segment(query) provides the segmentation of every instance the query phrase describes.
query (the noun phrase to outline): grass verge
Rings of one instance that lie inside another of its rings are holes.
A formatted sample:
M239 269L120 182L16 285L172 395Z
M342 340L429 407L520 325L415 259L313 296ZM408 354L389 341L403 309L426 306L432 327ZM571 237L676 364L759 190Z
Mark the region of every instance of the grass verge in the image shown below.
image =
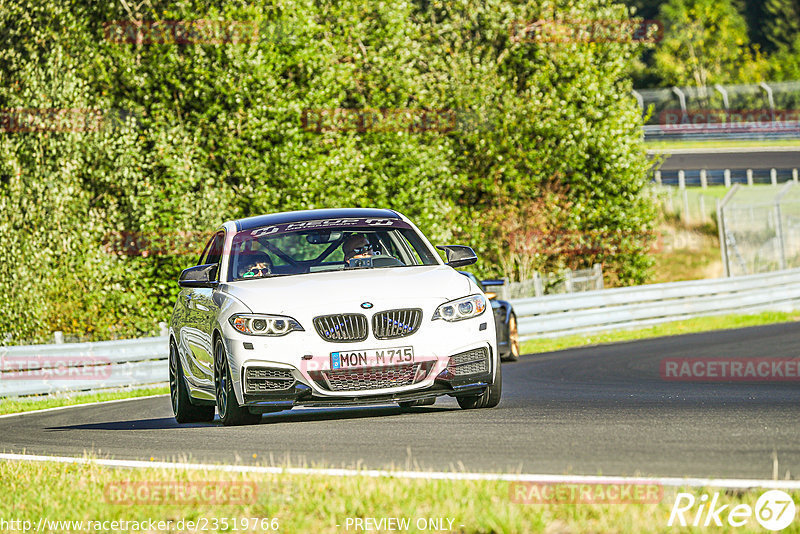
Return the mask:
M666 323L639 329L566 336L552 339L537 339L525 341L521 345L521 354L548 352L570 348L650 338L745 327L796 321L800 320L800 312L763 312L758 314L740 315L728 315L704 317Z
M0 518L41 526L38 532L79 532L138 531L161 532L176 531L177 523L183 519L185 533L203 529L186 527L186 520L206 525L206 532L305 532L326 533L356 531L354 519L402 518L409 521L407 532L438 531L473 533L574 532L631 532L690 531L666 527L679 490L693 494L698 505L684 515L689 522L693 521L702 495L719 492L718 505L747 505L753 508L762 490L739 492L713 490L663 488L663 494L648 504L537 504L515 502L521 494L510 482L385 478L361 476L340 477L313 475L233 473L155 469L131 470L106 468L98 466L17 461L0 461L0 477L4 482L0 495ZM172 521L171 525L132 529L130 524L111 525L110 521L144 522ZM713 531L744 532L760 530L754 516L743 528L724 527ZM267 518L266 528L260 523L253 529L254 518ZM74 521L73 525L55 525L54 521ZM783 532L797 531L796 523ZM792 495L796 503L800 500L799 491ZM385 527L372 530L390 531Z
M650 283L661 283L702 279L722 276L723 270L719 247L696 249L676 249L668 253L654 254L654 276L650 279Z
M654 260L653 275L648 282L656 283L717 278L725 275L721 259L717 229L715 224L705 224L687 225L673 216L662 221L657 228L658 237L652 248L652 256Z
M8 398L0 398L0 415L13 413L33 411L51 408L89 403L108 401L170 393L167 385L147 388L125 389L92 393L84 393L78 392L26 397Z
M771 147L800 146L800 139L778 139L776 140L732 140L728 141L724 140L690 141L652 141L644 143L647 149L666 150L672 149L695 148L732 148Z

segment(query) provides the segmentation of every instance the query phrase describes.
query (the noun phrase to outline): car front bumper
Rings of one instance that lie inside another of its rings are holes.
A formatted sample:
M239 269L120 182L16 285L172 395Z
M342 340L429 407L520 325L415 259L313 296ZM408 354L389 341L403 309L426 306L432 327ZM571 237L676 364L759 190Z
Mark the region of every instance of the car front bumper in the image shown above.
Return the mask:
M271 338L241 335L231 329L224 334L234 389L240 405L272 412L294 406L329 406L375 404L412 401L444 395L478 394L493 382L499 360L496 345L495 330L491 314L485 313L478 317L454 323L430 320L416 333L408 337L390 340L369 339L355 343L333 343L321 339L315 331L293 332L283 337ZM331 370L331 353L350 350L395 348L400 346L413 347L415 358L413 369L387 365L340 370ZM330 378L336 373L339 380L336 388L332 387ZM258 376L259 387L254 388L253 376ZM484 358L485 366L477 361Z

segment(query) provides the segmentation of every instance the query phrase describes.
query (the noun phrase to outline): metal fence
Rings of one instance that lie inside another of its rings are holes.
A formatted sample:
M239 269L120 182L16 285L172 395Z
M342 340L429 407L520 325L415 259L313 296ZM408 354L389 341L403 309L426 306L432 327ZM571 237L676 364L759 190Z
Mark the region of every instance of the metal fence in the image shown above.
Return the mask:
M800 308L800 268L776 272L738 277L598 290L569 294L560 294L511 300L517 315L520 335L522 340L639 327L682 319L721 314L754 312L765 310L793 311ZM168 377L168 341L167 336L103 342L0 347L0 397L94 390L116 387L164 383Z
M757 188L734 186L720 202L718 208L719 230L723 264L727 276L739 276L800 267L800 185L790 180L781 186Z
M652 191L655 200L661 207L663 213L679 218L683 222L690 225L709 223L713 222L718 202L718 197L703 193L701 189L683 189L666 186L661 187L654 185Z
M800 177L800 170L796 168L761 168L757 169L681 169L665 170L657 169L653 170L653 180L657 185L676 186L680 189L694 186L704 188L711 186L722 185L728 188L737 183L744 185L777 185L789 180L797 182Z
M778 272L732 278L679 282L611 289L571 295L555 295L511 301L517 314L519 331L522 340L641 327L683 319L712 315L755 312L764 310L791 311L800 308L800 268Z
M711 87L677 87L634 90L633 94L642 108L643 116L652 110L652 114L647 119L644 129L647 140L738 138L744 139L765 138L797 138L800 134L800 81L789 81L739 85L715 85Z
M517 282L512 282L499 286L496 290L498 297L504 300L540 296L547 294L558 294L582 292L603 289L603 273L601 264L594 264L591 269L574 270L566 269L559 272L554 272L543 274L535 271L533 279Z

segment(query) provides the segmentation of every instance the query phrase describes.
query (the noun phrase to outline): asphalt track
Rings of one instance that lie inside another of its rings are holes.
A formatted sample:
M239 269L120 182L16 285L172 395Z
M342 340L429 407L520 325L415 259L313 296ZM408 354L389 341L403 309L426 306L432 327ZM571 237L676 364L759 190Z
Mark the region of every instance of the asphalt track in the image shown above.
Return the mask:
M0 450L7 452L80 457L86 451L104 458L225 463L322 467L355 467L554 474L734 478L773 478L773 454L777 456L780 478L800 476L800 382L766 383L704 383L663 381L659 373L661 359L675 357L787 358L800 356L800 326L792 323L655 339L524 356L516 363L504 364L504 396L496 409L461 411L452 399L441 399L433 406L404 411L394 406L381 407L295 410L264 416L260 424L247 427L223 427L220 423L178 426L172 417L168 396L0 418Z
M787 150L775 150L752 148L713 150L696 149L679 151L671 154L662 154L665 159L659 169L666 171L670 170L721 169L767 169L774 168L779 169L800 168L800 146Z

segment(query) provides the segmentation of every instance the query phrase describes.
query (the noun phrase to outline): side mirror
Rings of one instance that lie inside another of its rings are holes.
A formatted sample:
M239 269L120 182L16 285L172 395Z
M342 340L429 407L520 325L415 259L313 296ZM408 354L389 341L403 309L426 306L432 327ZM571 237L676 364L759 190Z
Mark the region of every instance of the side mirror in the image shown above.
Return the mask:
M182 271L178 282L181 287L198 288L208 288L215 287L218 283L216 279L217 275L218 264L208 264L190 267Z
M477 262L477 257L473 249L467 246L457 245L446 245L442 246L437 246L438 249L445 251L447 259L447 265L454 267L459 267L473 264Z

